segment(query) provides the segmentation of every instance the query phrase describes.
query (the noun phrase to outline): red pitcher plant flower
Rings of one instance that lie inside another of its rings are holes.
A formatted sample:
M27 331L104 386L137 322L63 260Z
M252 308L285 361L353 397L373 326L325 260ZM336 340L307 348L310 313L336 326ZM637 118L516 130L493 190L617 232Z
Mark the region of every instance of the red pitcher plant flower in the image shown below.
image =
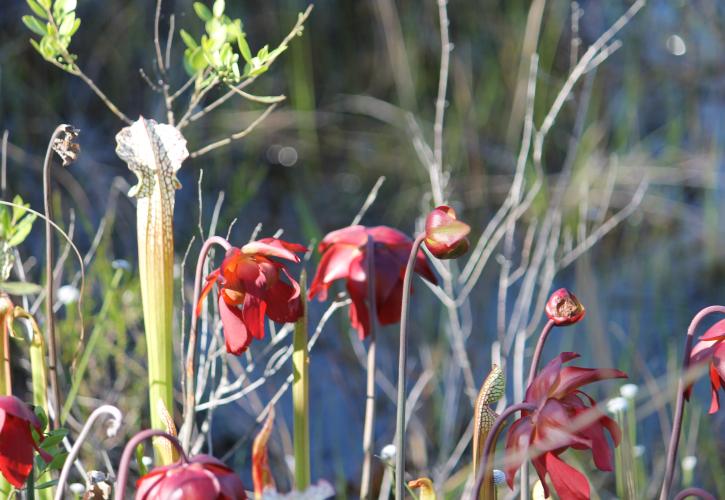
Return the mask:
M693 366L700 364L708 363L710 381L711 383L711 404L709 410L710 414L717 412L720 407L720 403L718 391L725 388L725 320L720 320L705 332L705 333L695 345L692 350L690 356L690 364ZM685 396L688 401L692 390L692 385L690 385L685 392Z
M247 350L253 338L260 339L264 337L264 316L276 322L284 323L296 321L303 313L300 297L300 286L287 272L286 265L274 259L283 259L297 263L301 261L296 254L307 251L304 246L273 238L265 238L247 244L239 248L233 247L228 250L221 266L210 273L195 310L196 318L200 315L202 302L215 283L219 288L218 302L223 328L227 351L237 356Z
M545 306L545 311L548 318L557 326L564 326L573 324L579 322L585 315L585 309L581 303L573 293L565 288L560 288L551 294Z
M508 432L506 443L506 473L508 484L512 488L515 474L530 449L539 454L531 459L548 497L549 493L544 476L549 475L556 491L561 498L572 499L589 499L589 484L585 476L558 457L567 449L591 450L596 468L605 471L613 471L613 453L603 431L608 431L616 447L620 442L621 432L615 421L607 416L598 412L595 400L578 388L596 381L615 378L626 378L627 374L615 369L592 369L568 366L562 367L564 363L579 357L577 353L565 352L550 361L533 380L526 392L524 403L530 405L534 410L521 412L521 417L512 424Z
M32 471L34 451L38 452L45 461L49 462L52 458L49 454L39 448L33 437L32 430L36 432L42 442L42 429L39 419L28 406L15 396L0 396L0 472L10 484L17 488L22 488Z
M432 210L426 218L425 231L426 235L425 244L432 255L439 259L452 259L460 256L467 252L470 244L466 237L470 232L471 229L469 225L457 219L455 210L449 206L441 205Z
M325 236L318 248L323 256L309 290L310 299L316 296L321 300L326 300L329 287L337 279L345 279L348 292L352 300L349 313L352 326L358 331L360 338L366 338L371 330L368 312L365 302L368 294L367 286L366 246L368 238L372 238L374 245L376 311L378 320L382 325L400 322L405 267L413 244L412 240L399 231L386 226L366 227L359 224L331 232ZM437 282L425 258L424 253L419 251L416 257L415 271L433 284Z
M124 500L126 496L126 486L131 458L140 442L153 437L166 439L176 450L181 458L175 463L156 467L138 479L136 483L135 500L169 499L204 500L246 500L247 496L241 480L233 470L212 456L201 454L189 458L184 452L179 441L173 436L162 431L150 429L140 432L133 436L125 446L118 469L118 478L115 490L115 500Z

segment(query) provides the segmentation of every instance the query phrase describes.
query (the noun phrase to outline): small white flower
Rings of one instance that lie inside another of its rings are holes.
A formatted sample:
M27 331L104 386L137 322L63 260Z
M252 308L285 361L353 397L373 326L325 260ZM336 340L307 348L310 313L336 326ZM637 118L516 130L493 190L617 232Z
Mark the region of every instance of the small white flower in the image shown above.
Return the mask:
M629 383L623 385L620 389L620 395L625 398L630 399L634 399L638 392L638 385Z
M638 458L643 456L645 453L646 449L644 445L638 444L633 447L633 451L634 457Z
M697 464L697 457L693 456L684 456L681 461L681 465L684 471L690 471L694 470Z
M57 291L57 299L61 304L65 305L72 304L78 301L80 294L79 289L72 285L65 285L60 287Z
M70 489L72 493L79 496L84 494L86 490L85 486L84 484L75 482L77 483L72 483L69 485L69 489Z
M120 269L125 271L129 271L131 269L131 265L130 264L127 260L123 259L117 259L112 261L111 265L113 269Z
M495 485L501 485L505 483L506 481L506 476L504 472L502 470L494 469L493 472L493 481Z
M396 448L394 444L388 444L382 448L380 455L381 459L386 462L391 462L395 459L396 453Z
M146 468L150 468L153 464L153 460L151 457L147 456L143 456L142 458L142 462L143 464Z
M623 397L617 397L610 399L607 403L607 410L611 413L615 414L623 411L627 409L628 405L628 401Z

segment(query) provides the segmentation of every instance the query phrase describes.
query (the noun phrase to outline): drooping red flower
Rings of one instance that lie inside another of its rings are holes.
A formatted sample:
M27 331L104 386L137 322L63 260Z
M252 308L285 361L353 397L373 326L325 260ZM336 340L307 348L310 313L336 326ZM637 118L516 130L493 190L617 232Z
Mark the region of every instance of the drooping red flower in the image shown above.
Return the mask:
M286 265L272 258L285 259L296 263L301 261L296 254L307 251L304 246L273 238L266 238L246 244L240 248L233 247L228 251L220 267L211 272L207 277L207 283L201 293L195 311L196 317L200 315L202 302L215 283L220 287L218 300L227 351L232 354L239 355L247 349L253 338L260 339L264 338L264 320L265 316L276 322L284 323L296 321L304 313L300 297L300 285L287 273Z
M39 419L28 406L15 396L0 396L0 472L10 484L17 488L22 488L32 470L34 451L38 451L43 459L48 463L52 458L48 453L40 449L34 439L31 430L34 429L42 441L42 429Z
M620 442L621 432L616 422L598 411L595 400L578 388L584 385L601 380L627 377L626 373L613 369L591 369L576 367L562 367L563 363L579 357L577 353L565 352L556 357L543 368L527 389L524 402L536 406L536 410L523 413L509 428L506 444L506 475L509 486L513 487L514 477L530 448L539 454L531 459L547 495L550 496L544 477L548 474L559 496L568 500L589 499L589 483L584 475L560 459L559 455L569 448L580 450L590 449L597 469L610 472L613 468L613 454L605 435L605 429L610 435L616 447Z
M705 363L709 363L709 374L711 385L711 405L709 409L709 414L716 413L720 407L719 395L718 391L725 388L725 320L721 320L708 329L692 349L690 356L690 365L695 365ZM692 384L685 390L685 397L689 400L692 388Z
M215 458L204 454L191 457L188 462L182 461L170 465L157 467L137 480L136 486L137 490L135 500L170 499L175 498L193 500L246 500L247 496L241 480L234 471Z
M586 312L584 307L574 294L566 288L561 288L551 294L545 306L545 311L548 318L553 321L556 326L564 326L574 324L584 318Z
M370 331L369 317L366 302L368 293L367 276L367 255L366 247L368 238L372 238L374 245L374 257L377 318L380 324L392 324L400 321L404 273L413 242L401 232L386 226L368 227L357 225L334 231L326 235L318 247L322 257L314 279L309 290L310 299L316 296L321 300L326 300L328 290L334 280L345 279L348 292L352 300L349 314L352 326L358 330L360 338L366 338ZM431 282L436 284L436 279L431 270L422 251L418 251L414 271Z
M426 219L426 223L425 227L426 235L425 243L430 252L436 257L440 259L450 259L458 257L466 253L469 247L469 242L466 237L469 233L471 229L469 225L457 219L455 210L451 207L445 205L441 205L430 212Z

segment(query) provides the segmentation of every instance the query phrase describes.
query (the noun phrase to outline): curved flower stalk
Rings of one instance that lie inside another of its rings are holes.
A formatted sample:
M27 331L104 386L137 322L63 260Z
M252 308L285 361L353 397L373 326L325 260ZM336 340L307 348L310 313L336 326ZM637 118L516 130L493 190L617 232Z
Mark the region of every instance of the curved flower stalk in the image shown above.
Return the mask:
M77 457L81 447L95 422L103 415L109 415L111 419L106 431L107 438L114 437L117 433L121 426L123 417L119 409L111 405L103 405L92 412L77 439L65 461L58 480L58 484L54 500L62 500L67 480L73 463Z
M696 487L690 487L681 491L675 496L674 500L683 500L690 497L697 497L703 500L716 500L715 496L703 489Z
M174 437L161 431L150 429L137 433L125 446L120 463L114 500L125 500L130 461L139 443L149 438L164 437L180 454L180 461L169 465L157 467L137 480L136 500L148 500L156 498L188 498L196 500L246 500L247 496L241 481L234 471L215 458L207 455L198 455L188 458L179 441Z
M174 253L173 222L175 191L181 187L176 175L182 163L188 156L185 139L175 127L141 117L130 126L124 128L116 135L117 145L116 152L138 178L138 184L132 187L127 195L137 198L137 228L139 268L148 360L151 424L156 430L165 428L158 410L158 400L162 401L166 408L173 408L173 336L172 332L173 312L173 275ZM163 465L171 462L171 456L155 445L157 456Z
M52 236L52 228L53 214L50 187L51 180L50 175L53 152L57 153L61 158L64 166L70 165L77 157L80 151L80 146L74 142L80 132L69 124L61 124L56 128L51 137L46 152L43 169L43 181L46 251L46 294L45 307L47 339L49 350L49 359L48 366L53 408L57 415L61 406L60 393L57 374L57 365L59 357L57 351L57 343L55 335L55 319L53 311L55 292L53 269L54 263L54 256ZM55 417L53 421L53 428L57 429L59 425L59 418Z
M180 437L180 441L184 449L188 449L191 439L194 421L195 409L195 363L197 348L198 317L200 313L200 305L195 305L194 313L191 321L185 367L185 393L183 419L184 419ZM199 304L201 295L201 283L203 278L205 261L213 244L219 244L226 252L231 248L231 244L223 238L216 236L212 236L205 241L200 252L195 273L194 292L192 304Z
M404 494L404 479L406 450L405 445L405 421L406 379L407 351L407 327L411 288L412 273L415 267L420 247L424 242L432 254L444 259L453 258L462 255L461 248L468 245L462 242L470 230L468 226L457 221L454 212L448 206L439 206L427 218L426 231L420 234L414 241L410 249L404 275L400 319L398 373L396 423L396 444L397 452L396 457L395 494L397 499L402 499ZM445 217L441 216L440 212L445 213Z
M719 409L717 391L722 383L724 372L722 357L716 359L715 352L720 349L725 337L725 323L719 322L710 329L696 347L697 351L693 350L693 341L696 330L703 319L712 314L725 314L725 306L713 305L703 309L694 316L688 328L683 356L682 368L678 382L676 404L672 430L668 444L664 478L662 488L660 492L660 500L668 500L674 474L674 470L681 432L685 400L690 398L691 382L686 381L690 375L689 370L691 364L701 363L711 359L712 361L710 372L713 394L710 411Z

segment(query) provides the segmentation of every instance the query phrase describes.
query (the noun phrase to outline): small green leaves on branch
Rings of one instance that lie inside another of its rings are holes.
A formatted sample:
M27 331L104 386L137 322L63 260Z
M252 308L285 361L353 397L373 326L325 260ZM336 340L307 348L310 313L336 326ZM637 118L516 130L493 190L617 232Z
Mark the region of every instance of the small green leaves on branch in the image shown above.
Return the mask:
M36 218L34 214L27 212L23 207L29 207L29 205L24 203L20 196L15 196L12 202L16 205L11 208L4 206L0 206L0 282L4 282L9 278L15 259L13 248L19 245L26 239L30 232L33 224Z
M43 58L74 74L77 72L75 61L77 57L69 52L68 48L74 35L79 28L81 20L77 18L75 12L77 0L56 0L51 4L51 0L26 0L27 4L35 15L26 15L21 18L23 22L34 34L41 36L40 41L31 38L30 42Z
M270 50L268 45L263 46L254 56L248 43L241 19L232 19L224 13L225 5L224 0L215 0L211 10L202 2L194 2L193 7L197 15L205 24L205 32L198 40L184 30L180 30L181 37L187 47L184 54L184 66L189 74L197 77L197 88L204 88L219 81L230 85L240 83L243 79L256 77L267 71L276 58L286 50L289 39L302 34L304 21L309 14L310 9L298 15L298 21L291 33L278 47ZM244 67L240 69L240 55L244 62Z

